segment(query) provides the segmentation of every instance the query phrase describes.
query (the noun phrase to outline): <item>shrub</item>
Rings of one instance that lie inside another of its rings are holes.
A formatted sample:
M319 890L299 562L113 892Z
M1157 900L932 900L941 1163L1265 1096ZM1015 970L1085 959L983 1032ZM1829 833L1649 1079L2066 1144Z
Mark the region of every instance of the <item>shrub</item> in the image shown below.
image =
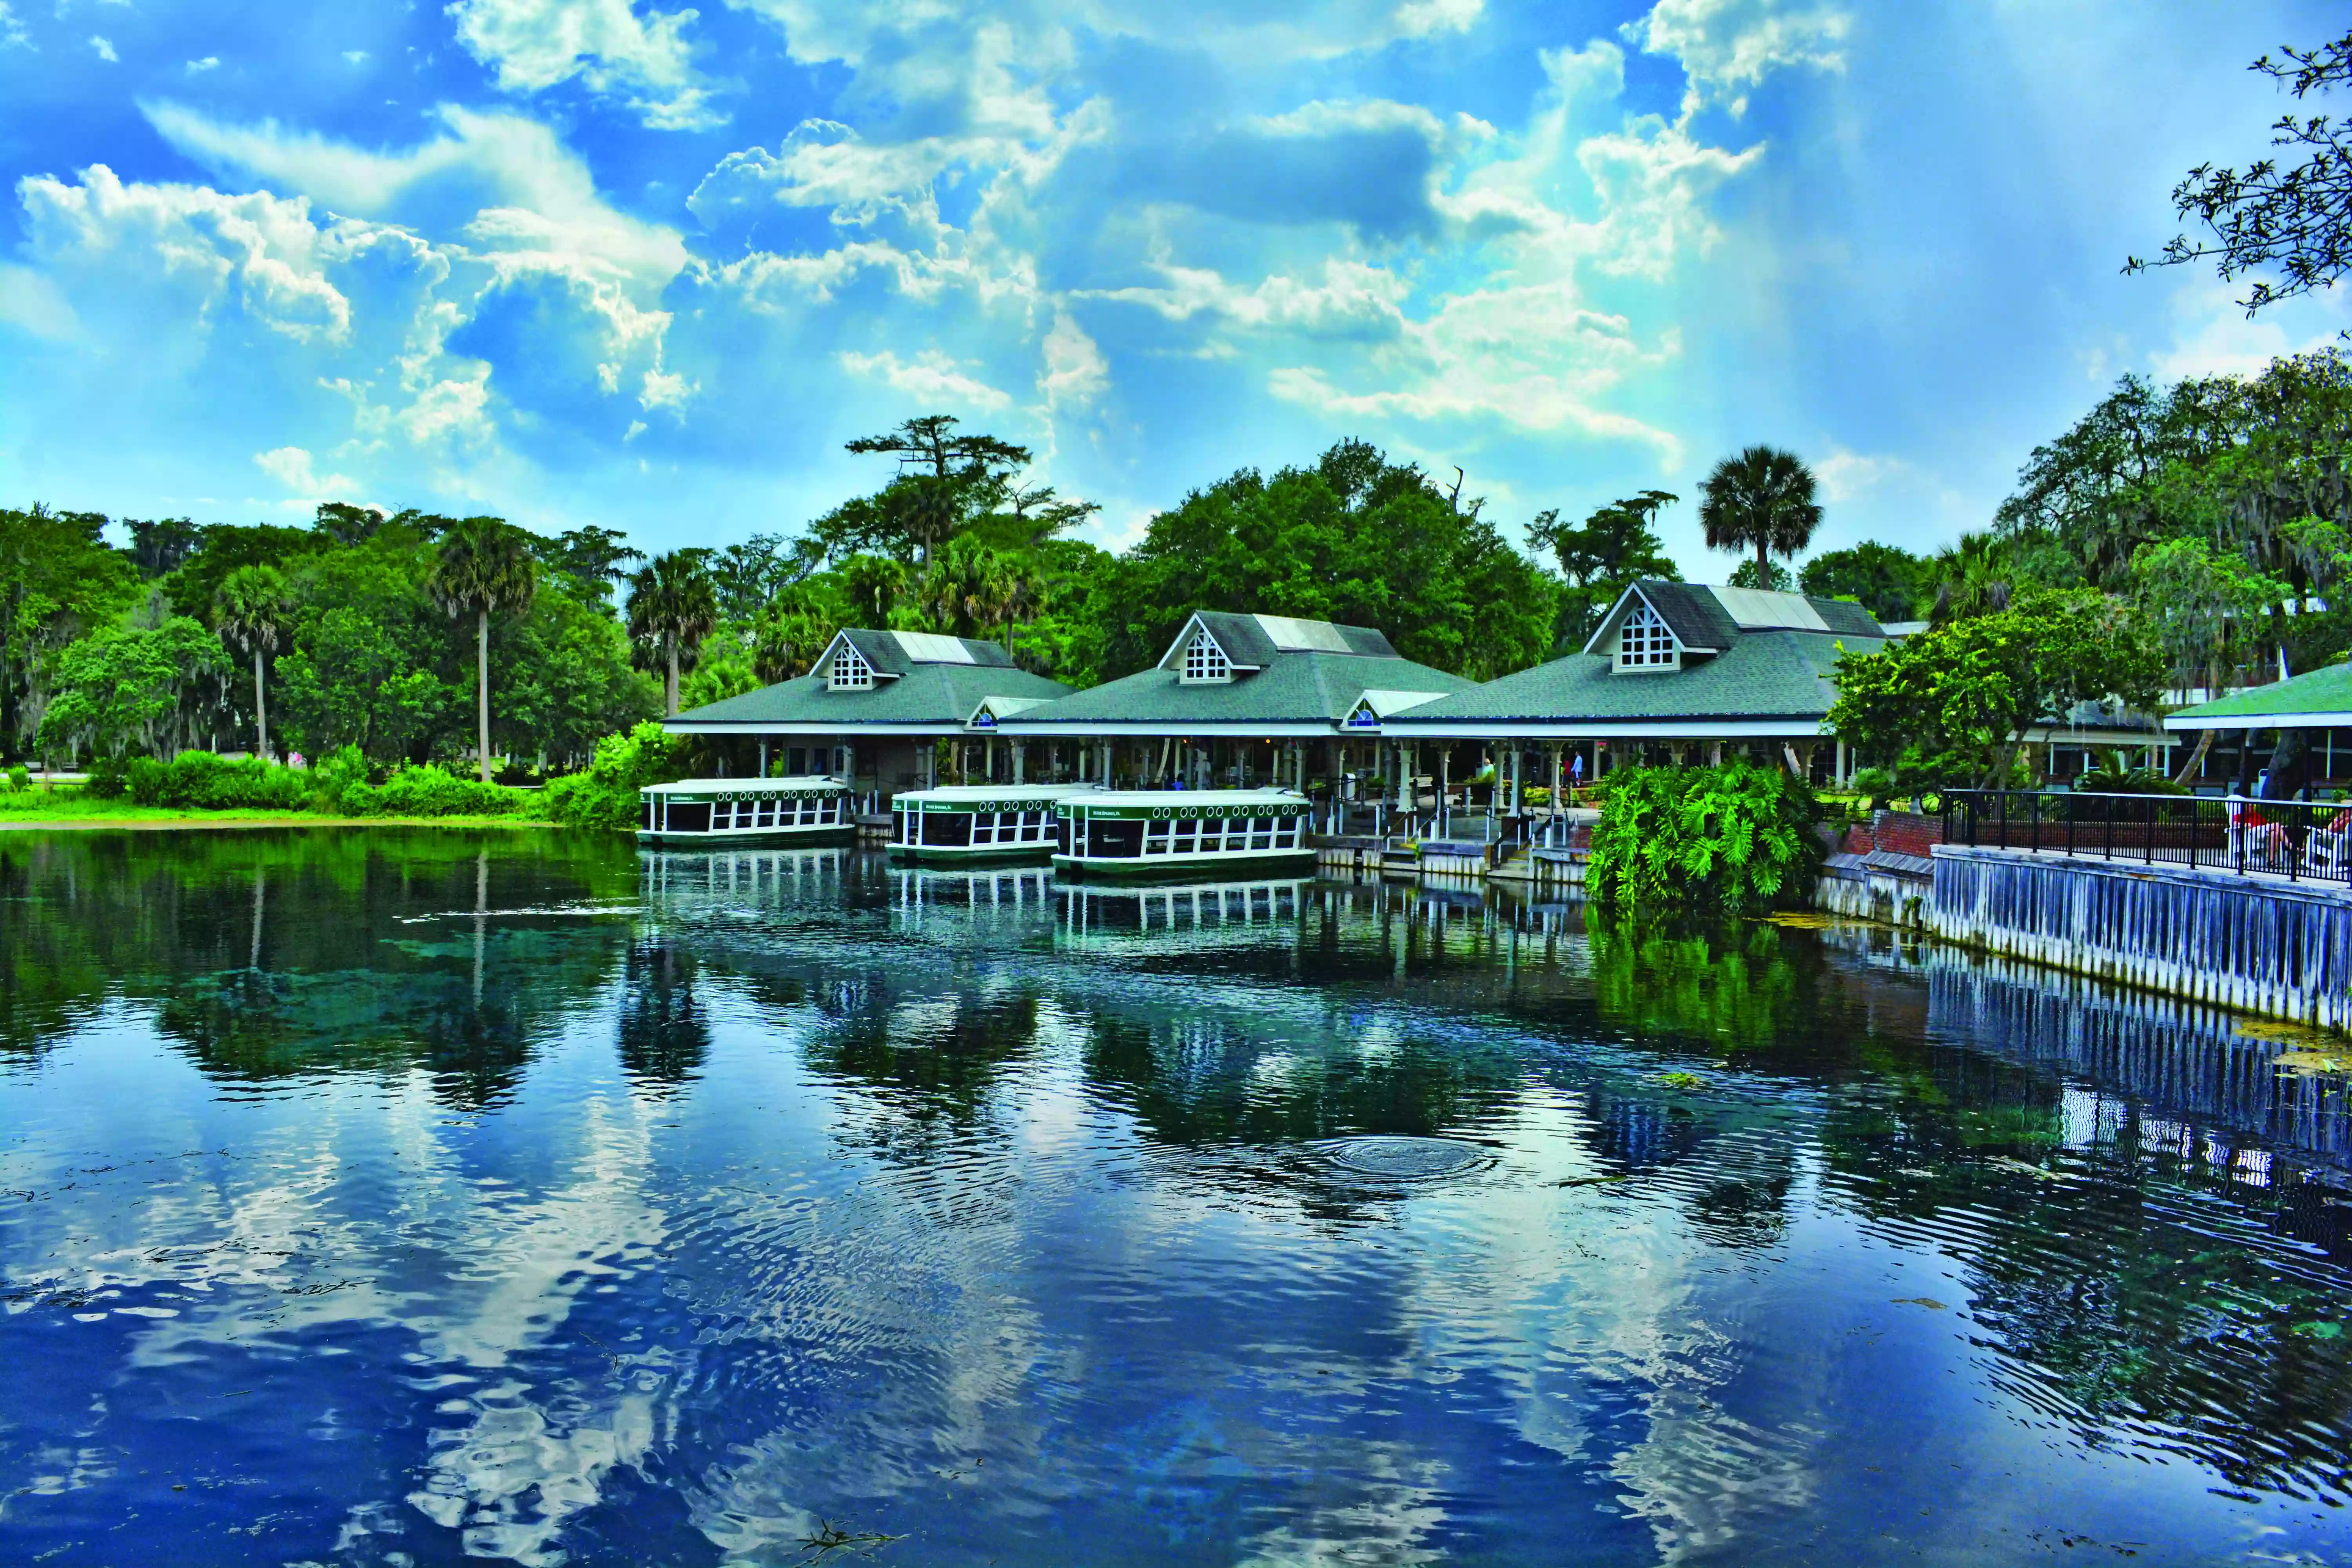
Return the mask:
M31 773L26 765L20 763L8 768L5 774L8 790L12 793L27 793L31 788Z
M524 809L531 798L523 791L458 776L440 767L406 765L396 770L381 784L349 783L341 793L341 808L344 815L359 816L443 816L463 815L509 815Z
M657 722L645 721L625 732L607 736L597 742L591 764L584 772L552 780L545 790L547 813L552 820L568 825L613 831L633 831L640 820L639 791L647 784L674 781L685 774L685 742L665 732Z
M1811 788L1780 770L1742 763L1714 768L1644 767L1611 774L1602 784L1601 818L1594 829L1588 882L1595 902L1646 910L1714 910L1742 914L1809 895L1822 851L1811 830L1818 810Z
M1876 766L1867 766L1856 769L1850 780L1850 787L1864 800L1867 809L1874 810L1886 805L1892 797L1898 793L1895 776L1891 770Z
M132 759L124 770L123 788L134 804L170 808L300 810L308 805L309 785L303 773L260 758L226 759L209 752L188 751L166 762L150 758Z
M309 772L310 791L315 809L333 814L358 815L346 809L345 797L353 785L364 786L369 781L370 767L357 746L346 744L314 763Z

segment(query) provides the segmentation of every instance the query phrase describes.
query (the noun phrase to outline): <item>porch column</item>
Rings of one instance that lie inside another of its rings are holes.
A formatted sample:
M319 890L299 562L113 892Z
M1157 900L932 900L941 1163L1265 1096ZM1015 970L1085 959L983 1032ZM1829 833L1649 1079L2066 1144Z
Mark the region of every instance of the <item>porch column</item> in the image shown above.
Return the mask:
M994 783L995 737L991 734L984 742L984 775L986 782Z
M1025 742L1017 740L1011 742L1013 781L1016 786L1024 783Z

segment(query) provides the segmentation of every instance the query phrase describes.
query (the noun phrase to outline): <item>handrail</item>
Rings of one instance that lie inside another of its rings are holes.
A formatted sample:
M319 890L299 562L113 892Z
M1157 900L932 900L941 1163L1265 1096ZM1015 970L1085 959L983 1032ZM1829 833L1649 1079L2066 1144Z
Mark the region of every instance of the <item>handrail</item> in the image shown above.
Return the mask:
M2225 868L2236 873L2352 884L2352 803L2302 802L2239 795L2213 796L2042 791L1948 790L1938 802L1945 843L2009 848L2067 858Z

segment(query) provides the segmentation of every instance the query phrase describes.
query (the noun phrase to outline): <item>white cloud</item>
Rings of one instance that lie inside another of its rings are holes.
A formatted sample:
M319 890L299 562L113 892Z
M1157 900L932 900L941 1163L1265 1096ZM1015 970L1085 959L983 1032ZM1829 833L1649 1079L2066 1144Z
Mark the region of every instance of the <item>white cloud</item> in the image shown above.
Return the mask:
M1394 13L1394 29L1400 36L1423 38L1435 34L1467 31L1483 15L1483 0L1407 0Z
M1848 502L1865 498L1889 480L1910 474L1912 467L1903 459L1890 455L1866 455L1833 448L1829 455L1811 463L1825 499L1833 502Z
M73 336L78 325L74 310L60 288L44 273L34 268L0 262L0 320L42 339L62 340Z
M1660 0L1645 16L1622 26L1621 36L1647 53L1675 57L1685 69L1687 85L1683 107L1685 117L1709 103L1725 104L1735 116L1745 114L1748 92L1774 70L1799 66L1836 72L1844 68L1843 43L1851 27L1851 16L1832 4L1793 5L1776 0Z
M0 47L19 47L32 48L29 34L20 19L14 15L6 0L0 0Z
M2337 345L2337 332L2352 321L2352 293L2339 299L2333 291L2276 306L2251 321L2237 300L2245 286L2205 279L2179 288L2170 300L2174 324L2172 342L2148 354L2148 369L2166 382L2184 377L2229 374L2258 376L2273 359Z
M342 51L341 58L348 63L355 67L363 64L371 58L369 51L362 49L352 49Z
M268 195L229 195L203 187L175 184L125 184L102 163L85 170L79 186L47 176L32 176L18 184L36 255L53 279L68 268L78 283L87 284L107 274L145 294L160 285L183 294L199 324L232 298L251 319L293 340L341 339L350 328L350 302L326 275L331 239L311 221L307 202Z
M874 353L845 352L838 356L841 365L854 375L878 377L890 386L927 405L960 403L975 408L998 409L1009 405L1011 400L1005 394L962 372L961 363L936 350L923 350L908 362L887 350Z
M116 62L119 58L114 47L107 37L93 35L88 41L100 59L109 62Z
M354 494L358 488L351 478L336 473L320 478L314 472L312 455L304 448L289 446L256 454L253 462L290 494L293 500L307 501Z
M217 57L209 56L200 59L193 59L185 62L185 72L191 76L199 75L217 68L220 63Z
M1097 345L1066 310L1057 314L1043 342L1045 368L1037 385L1050 414L1066 404L1085 405L1101 394L1109 384L1109 364Z
M447 12L457 20L458 38L477 58L494 68L502 90L536 93L576 78L593 93L618 95L639 111L646 125L658 129L703 130L725 122L694 68L686 28L698 15L694 9L640 16L629 0L456 0Z

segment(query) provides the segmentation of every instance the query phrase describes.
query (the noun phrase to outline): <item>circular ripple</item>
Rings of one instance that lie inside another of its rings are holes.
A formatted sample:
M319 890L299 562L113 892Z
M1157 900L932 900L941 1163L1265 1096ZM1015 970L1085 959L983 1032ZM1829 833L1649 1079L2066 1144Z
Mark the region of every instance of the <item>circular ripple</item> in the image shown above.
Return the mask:
M1453 1174L1480 1163L1485 1152L1476 1145L1450 1139L1410 1136L1368 1136L1340 1141L1325 1146L1327 1156L1336 1164L1355 1173L1395 1179L1418 1179Z

